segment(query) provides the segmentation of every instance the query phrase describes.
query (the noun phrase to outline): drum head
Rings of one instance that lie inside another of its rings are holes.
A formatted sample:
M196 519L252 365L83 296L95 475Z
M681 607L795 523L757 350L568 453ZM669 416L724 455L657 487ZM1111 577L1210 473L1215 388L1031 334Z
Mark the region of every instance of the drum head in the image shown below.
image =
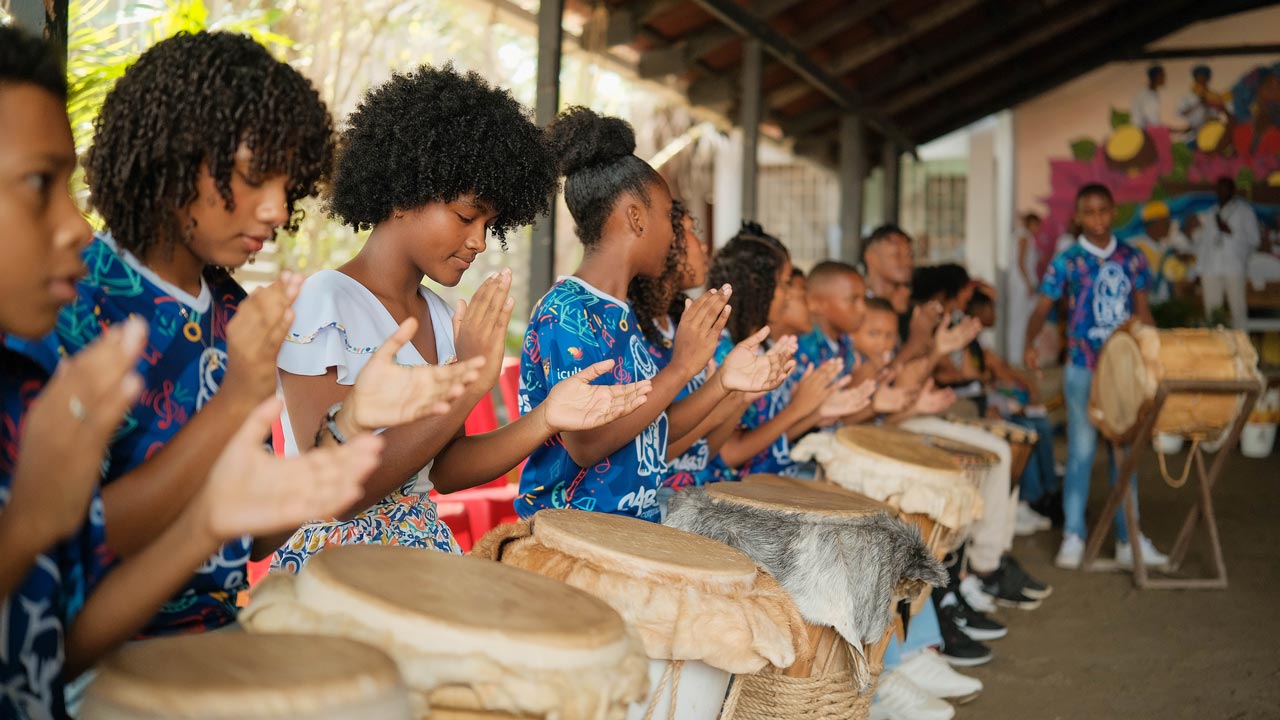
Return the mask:
M1142 410L1149 399L1143 377L1147 371L1144 356L1136 339L1122 328L1113 333L1099 354L1090 395L1090 418L1105 436L1114 440L1126 437L1135 427Z
M394 706L397 694L406 717L409 711L408 698L394 661L375 647L339 637L299 635L257 635L231 631L168 638L126 645L98 667L98 676L87 693L85 717L93 717L109 708L137 717L328 717L335 708L357 705L370 708L389 697Z
M857 425L840 428L836 433L836 439L842 444L860 453L901 464L908 469L912 467L923 467L935 470L954 472L958 470L957 465L948 454L924 443L918 434L894 428Z
M833 518L863 517L879 513L897 514L891 506L851 492L835 493L816 488L811 489L797 486L788 487L768 482L715 483L705 488L708 497L717 502L723 502L786 513L815 515Z
M944 437L928 434L922 434L922 437L929 445L945 452L965 468L976 466L987 468L996 465L999 461L999 456L993 453L978 447Z
M600 562L616 572L626 573L631 568L638 573L651 572L669 575L686 575L703 579L738 580L747 586L754 582L757 570L755 563L742 552L699 535L637 519L601 513L567 509L547 509L536 514L533 524L533 536L546 544L572 556Z

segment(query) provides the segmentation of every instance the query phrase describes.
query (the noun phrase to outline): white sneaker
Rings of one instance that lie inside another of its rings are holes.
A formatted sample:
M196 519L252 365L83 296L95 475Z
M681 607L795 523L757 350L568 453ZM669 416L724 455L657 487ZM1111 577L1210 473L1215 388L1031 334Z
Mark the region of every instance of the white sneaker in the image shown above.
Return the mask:
M1072 533L1064 533L1063 540L1055 560L1055 566L1066 569L1080 569L1086 544L1082 538Z
M956 712L950 704L928 694L900 672L896 670L882 675L876 691L875 702L871 707L870 717L877 720L951 720Z
M1158 551L1152 542L1144 534L1141 539L1143 560L1146 566L1159 569L1165 567L1168 562L1168 557ZM1123 567L1129 568L1133 567L1133 552L1131 544L1116 542L1116 562Z
M984 591L980 579L974 575L969 575L960 582L960 592L967 604L973 609L985 614L995 613L996 607L993 597Z
M1019 501L1016 510L1014 533L1018 536L1028 536L1037 532L1051 529L1052 523L1049 519L1041 515L1031 508L1027 502Z
M903 675L921 689L935 698L951 700L958 703L963 703L973 699L983 690L982 681L957 673L933 648L927 648L902 664L893 671Z

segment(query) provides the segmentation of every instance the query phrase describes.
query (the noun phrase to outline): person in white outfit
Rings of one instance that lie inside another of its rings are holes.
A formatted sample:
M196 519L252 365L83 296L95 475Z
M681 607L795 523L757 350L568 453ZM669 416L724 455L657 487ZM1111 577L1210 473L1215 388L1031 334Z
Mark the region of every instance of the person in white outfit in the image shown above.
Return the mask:
M1039 262L1038 237L1042 227L1041 217L1034 213L1027 213L1022 217L1020 227L1016 230L1014 247L1017 278L1012 278L1007 310L1010 318L1008 329L1009 357L1021 357L1026 341L1025 335L1026 321L1035 302L1039 284L1039 274L1037 270Z
M1146 87L1139 91L1132 100L1130 110L1130 124L1140 128L1162 126L1159 92L1159 88L1165 84L1166 78L1164 68L1159 65L1154 65L1147 69L1148 82Z
M1230 313L1232 327L1243 330L1247 320L1246 293L1248 258L1260 245L1260 228L1256 214L1248 202L1237 196L1233 179L1224 177L1218 180L1216 187L1218 203L1208 214L1189 217L1186 226L1193 240L1202 290L1205 313L1208 317L1225 301Z

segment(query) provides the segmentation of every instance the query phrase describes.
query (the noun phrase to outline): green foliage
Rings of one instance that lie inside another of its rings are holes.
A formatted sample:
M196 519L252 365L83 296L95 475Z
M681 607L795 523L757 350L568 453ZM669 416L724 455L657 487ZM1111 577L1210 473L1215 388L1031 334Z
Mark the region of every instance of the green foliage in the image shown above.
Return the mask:
M1086 138L1081 138L1070 143L1071 154L1074 159L1080 161L1090 161L1096 156L1097 150L1097 144L1094 140Z
M1112 224L1113 229L1119 228L1127 224L1138 210L1139 205L1136 203L1121 203L1116 206L1116 214Z
M1174 181L1183 182L1187 181L1188 177L1188 171L1194 159L1194 150L1184 143L1176 142L1171 144L1171 150L1173 165L1173 169L1169 177Z
M1115 108L1111 108L1110 113L1110 126L1113 130L1123 126L1131 124L1131 116L1129 112L1123 111Z
M1240 193L1246 197L1252 196L1252 190L1256 180L1255 175L1250 167L1246 166L1240 169L1235 179L1235 183Z

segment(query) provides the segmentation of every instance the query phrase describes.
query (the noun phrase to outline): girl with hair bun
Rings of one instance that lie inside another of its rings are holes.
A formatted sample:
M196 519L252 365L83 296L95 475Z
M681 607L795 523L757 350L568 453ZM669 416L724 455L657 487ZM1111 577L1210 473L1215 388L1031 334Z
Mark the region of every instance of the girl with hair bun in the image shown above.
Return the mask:
M690 381L708 365L729 315L726 303L732 291L728 285L713 289L687 305L674 336L669 361L662 368L649 350L639 319L625 297L635 278L661 279L667 272L674 237L671 196L666 181L635 153L634 130L624 121L578 107L565 111L546 131L565 180L566 201L585 253L577 272L558 281L536 305L525 338L521 364L520 402L522 413L536 412L558 385L602 360L615 363L606 384L651 380L652 389L644 405L637 411L596 429L561 432L533 452L523 472L517 510L524 517L546 507L567 507L626 515L652 521L661 520L657 492L668 473L672 443L690 436L730 393L758 391L770 387L790 359L781 353L756 354L762 334L729 355L707 382L676 403Z

